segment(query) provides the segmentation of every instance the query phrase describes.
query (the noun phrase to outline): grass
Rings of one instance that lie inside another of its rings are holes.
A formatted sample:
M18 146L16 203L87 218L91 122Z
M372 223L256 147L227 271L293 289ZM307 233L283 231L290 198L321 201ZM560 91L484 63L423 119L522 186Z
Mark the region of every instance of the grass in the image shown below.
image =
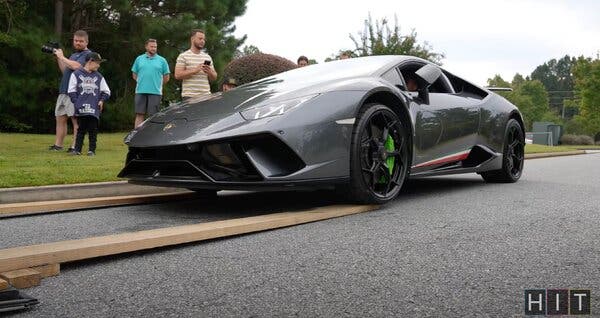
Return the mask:
M122 141L126 133L99 133L96 157L78 156L69 156L66 151L56 152L47 150L54 140L54 135L18 134L0 133L0 188L96 182L121 180L116 176L123 166L127 151L127 147ZM599 149L600 146L557 146L553 147L540 145L526 145L525 149L526 153L558 152L580 149ZM72 139L69 135L65 141L65 145L70 145ZM87 153L87 136L82 151Z
M54 143L54 135L18 134L0 133L0 188L15 187L81 183L120 180L116 176L124 164L127 151L127 147L123 142L123 138L127 133L102 133L98 135L96 157L86 157L88 140L86 135L83 150L84 156L69 156L66 151L49 151L48 147ZM65 140L65 149L71 144L72 139L69 135Z

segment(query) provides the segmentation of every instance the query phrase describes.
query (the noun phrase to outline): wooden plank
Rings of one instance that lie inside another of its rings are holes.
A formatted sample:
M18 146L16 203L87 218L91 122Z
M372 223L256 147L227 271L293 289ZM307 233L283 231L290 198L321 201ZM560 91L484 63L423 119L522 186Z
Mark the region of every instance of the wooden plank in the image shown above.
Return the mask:
M32 269L39 272L41 276L41 278L45 278L59 275L60 271L60 264L49 264L45 265L32 267Z
M0 273L0 277L7 281L9 284L16 288L27 288L39 285L41 280L41 274L34 270L28 268L24 268Z
M0 279L0 291L7 289L8 289L9 285L7 281L1 278Z
M5 216L25 215L30 214L62 211L89 208L115 206L133 204L138 204L171 200L191 199L197 197L194 193L179 193L174 193L137 195L122 196L104 197L64 200L47 201L20 203L0 204L0 217Z
M4 249L0 250L0 272L49 264L54 264L116 254L217 238L284 227L338 217L374 210L379 206L367 205L333 205L304 211L279 213L243 218L158 229L149 230L97 237L27 246Z

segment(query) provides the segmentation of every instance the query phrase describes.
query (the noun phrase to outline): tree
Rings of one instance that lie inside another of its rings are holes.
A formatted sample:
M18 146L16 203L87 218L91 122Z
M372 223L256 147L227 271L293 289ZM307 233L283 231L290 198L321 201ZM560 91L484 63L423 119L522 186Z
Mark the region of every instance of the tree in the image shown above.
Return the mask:
M517 73L513 79L513 83L508 83L498 74L488 80L488 85L495 87L508 87L513 89L513 91L505 92L499 92L499 94L518 107L523 117L525 123L526 129L531 129L533 121L553 120L558 117L551 112L548 106L548 95L542 83L536 80L528 80L524 79Z
M418 44L417 39L417 32L413 29L408 35L402 35L398 23L396 16L393 28L391 28L386 18L373 22L370 15L364 22L364 31L358 33L358 37L354 37L351 33L350 38L354 43L356 49L352 52L357 56L384 55L410 55L420 57L435 63L441 65L441 61L444 57L444 53L437 53L432 51L432 47L426 42L422 44Z
M584 131L589 135L593 136L600 132L600 59L595 59L580 57L577 60L573 68L573 72L576 91L581 98L579 109L579 114L576 119L580 121L583 125Z
M499 74L497 74L492 78L490 78L487 80L488 86L493 87L500 87L509 88L511 87L510 83L509 83L503 79L502 78Z
M206 50L212 56L215 67L220 75L225 66L233 57L236 50L245 41L245 37L238 39L232 35L235 30L233 23L236 17L244 14L247 0L139 0L135 1L113 0L73 0L69 1L45 0L0 0L0 25L11 26L0 30L0 112L0 129L4 131L30 128L35 132L52 132L54 119L53 111L60 75L55 60L51 55L40 53L40 46L48 40L58 40L69 54L72 34L77 29L86 30L90 36L89 48L100 53L108 61L100 68L113 92L101 121L101 130L122 130L130 128L133 114L132 108L135 83L132 79L130 69L135 57L144 52L144 41L149 38L157 38L159 54L166 58L173 73L176 57L180 52L189 48L189 31L194 28L204 29L207 37ZM163 100L165 104L179 99L179 82L171 79L163 91ZM54 35L60 24L63 32L58 36ZM64 13L60 22L60 9Z
M255 54L262 53L259 49L259 48L253 45L246 45L240 50L236 50L235 57L236 59L239 58L250 55Z
M574 85L572 73L572 68L576 61L576 59L572 58L568 55L566 55L558 60L552 59L537 67L531 74L531 79L540 81L549 93L550 103L550 107L558 111L562 111L564 100L573 99L573 89Z
M550 117L550 115L545 115L550 112L548 94L543 84L539 80L524 81L522 84L515 88L514 94L526 98L530 101L520 105L517 104L530 127L534 121L542 121L545 116Z

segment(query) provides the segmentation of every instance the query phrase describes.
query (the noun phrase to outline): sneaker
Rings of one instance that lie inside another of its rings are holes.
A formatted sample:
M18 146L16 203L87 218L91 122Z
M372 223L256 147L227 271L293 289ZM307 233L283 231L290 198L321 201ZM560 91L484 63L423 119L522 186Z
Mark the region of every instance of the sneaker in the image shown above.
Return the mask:
M73 151L68 153L68 155L74 156L77 155L81 155L81 152L79 152L75 150Z
M76 152L76 149L72 147L69 147L67 151L69 153Z
M95 152L91 151L88 151L87 154L87 156L95 156Z
M60 151L64 148L63 147L55 145L53 145L49 147L49 150L52 151Z

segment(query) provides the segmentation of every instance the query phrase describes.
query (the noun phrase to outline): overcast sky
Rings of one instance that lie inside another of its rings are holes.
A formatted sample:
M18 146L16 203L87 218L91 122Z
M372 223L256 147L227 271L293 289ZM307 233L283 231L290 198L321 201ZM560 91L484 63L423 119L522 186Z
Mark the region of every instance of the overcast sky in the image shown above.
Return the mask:
M316 0L283 1L271 0L248 0L246 13L235 21L237 37L247 35L246 45L256 45L262 52L283 56L295 62L298 56L304 55L320 63L341 49L353 49L354 45L349 37L350 33L354 35L363 30L363 22L370 12L373 19L388 18L392 23L396 14L403 36L415 28L419 43L427 41L435 51L447 55L442 62L445 69L480 85L485 85L487 79L498 73L509 82L516 72L528 76L535 67L552 58L559 58L567 54L574 56L596 56L600 51L600 0L577 0L569 1L549 0L469 1L465 0L439 1L372 0L360 1Z

